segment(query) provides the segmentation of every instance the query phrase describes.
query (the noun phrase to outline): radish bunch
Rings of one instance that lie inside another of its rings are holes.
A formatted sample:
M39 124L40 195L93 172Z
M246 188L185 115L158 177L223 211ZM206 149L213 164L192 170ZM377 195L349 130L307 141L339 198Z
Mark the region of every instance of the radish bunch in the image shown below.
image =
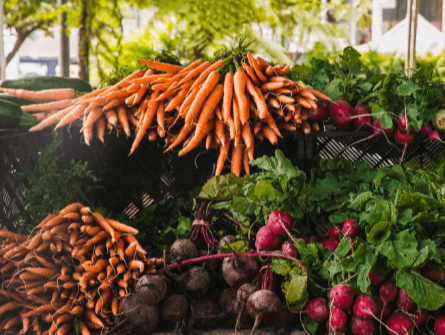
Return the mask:
M353 238L357 236L359 232L359 227L357 223L353 220L348 220L340 227L335 225L330 228L321 243L323 247L329 249L329 251L334 252L337 248L343 236Z
M260 228L257 233L255 245L258 251L270 251L279 250L281 245L282 238L291 234L294 225L294 221L292 217L287 213L283 211L276 210L271 213L268 218L267 225ZM296 248L291 249L288 242L288 244L281 248L283 252L292 256L291 254L292 252L295 256Z

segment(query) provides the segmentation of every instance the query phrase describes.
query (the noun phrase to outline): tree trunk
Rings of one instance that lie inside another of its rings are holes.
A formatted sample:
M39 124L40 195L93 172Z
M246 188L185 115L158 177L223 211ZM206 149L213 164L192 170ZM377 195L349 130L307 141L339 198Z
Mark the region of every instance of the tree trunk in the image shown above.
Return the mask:
M21 30L23 29L16 28L17 36L18 34L17 39L12 50L10 51L6 57L6 65L10 62L17 52L26 39L28 38L30 34L39 28L39 27L40 26L36 25L26 30Z
M90 49L91 27L91 23L90 0L81 0L82 6L82 11L80 20L79 33L79 59L80 71L79 75L81 79L88 81L89 79L89 57Z

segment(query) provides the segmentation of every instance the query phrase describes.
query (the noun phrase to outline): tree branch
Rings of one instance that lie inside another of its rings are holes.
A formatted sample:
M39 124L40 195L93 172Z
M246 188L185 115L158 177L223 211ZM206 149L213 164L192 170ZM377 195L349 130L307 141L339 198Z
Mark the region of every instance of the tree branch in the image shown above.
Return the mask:
M18 36L13 48L6 58L6 65L10 62L17 52L26 39L28 38L30 34L39 28L40 28L40 24L37 24L33 26L26 30L21 29L17 28L16 29Z

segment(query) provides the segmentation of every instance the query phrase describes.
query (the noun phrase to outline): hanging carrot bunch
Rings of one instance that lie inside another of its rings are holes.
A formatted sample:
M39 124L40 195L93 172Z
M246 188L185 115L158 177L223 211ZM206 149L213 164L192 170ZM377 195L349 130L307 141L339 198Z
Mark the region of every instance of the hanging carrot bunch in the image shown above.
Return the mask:
M165 140L166 152L182 144L179 156L185 155L202 143L208 149L213 148L219 150L215 173L221 174L225 163L230 154L231 171L240 176L242 168L249 175L249 160L254 158L255 140L266 140L275 145L282 136L281 132L294 132L301 129L305 134L319 130L319 124L310 117L317 114L317 99L330 99L318 91L300 86L297 82L291 80L285 76L291 66L280 64L273 66L260 57L254 57L249 51L241 38L233 49L223 51L210 61L197 60L186 67L150 60L140 60L151 69L145 70L140 69L114 85L103 88L76 99L67 94L63 101L51 102L47 104L23 107L27 111L47 109L51 111L45 119L29 130L37 131L56 124L56 129L70 124L79 119L83 121L82 130L86 144L90 143L95 129L98 137L103 143L105 133L116 129L119 135L122 131L128 136L135 135L130 154L134 152L146 135L151 142L161 137Z

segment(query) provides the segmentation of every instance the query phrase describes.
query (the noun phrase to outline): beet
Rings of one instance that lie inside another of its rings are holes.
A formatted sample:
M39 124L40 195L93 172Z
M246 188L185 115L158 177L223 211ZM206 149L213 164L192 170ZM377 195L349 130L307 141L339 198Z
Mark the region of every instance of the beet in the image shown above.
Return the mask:
M212 327L216 325L219 319L225 316L219 312L221 311L218 306L213 300L206 298L200 298L198 299L193 299L190 306L191 310L191 317L189 322L193 327L204 328L208 328Z
M193 267L180 275L181 276L175 276L165 264L164 270L167 275L178 284L178 286L191 296L194 297L201 297L207 292L210 280L209 274L204 268L200 267Z
M278 296L273 292L269 290L259 290L249 296L246 306L247 311L251 317L255 318L255 323L252 330L253 335L261 322L262 321L266 326L285 327L290 326L293 321L293 316L281 302Z
M178 263L189 259L196 258L198 255L198 251L194 243L188 239L181 239L183 240L179 240L175 241L171 247L170 254L172 263Z
M254 320L246 311L242 312L238 324L237 323L238 313L237 309L238 305L237 296L237 289L229 288L222 291L218 300L218 305L223 313L225 313L227 317L226 318L229 323L231 327L237 327L237 329L242 329L249 328L254 324Z
M330 115L331 120L335 126L339 131L344 131L348 129L351 122L352 108L348 102L340 100L338 100L331 104L329 109Z
M398 335L400 335L411 334L414 328L414 324L409 316L402 312L396 312L389 316L389 317L387 321L387 325L389 329L390 329Z
M415 325L418 327L422 326L427 320L430 316L430 315L426 309L421 308L421 315L416 308L411 314L413 314L417 316L414 320Z
M159 303L164 297L166 293L167 289L167 285L165 281L162 277L158 276L149 275L145 275L140 277L137 283L136 288L136 295L138 299L141 304L150 305L155 305Z
M342 232L348 237L352 238L356 237L359 233L359 227L357 223L353 220L349 220L345 222L344 223L342 227Z
M284 254L297 258L299 257L299 254L297 250L294 246L292 242L288 241L286 241L282 244L281 248L281 252Z
M180 294L175 294L170 296L165 300L161 304L161 319L168 321L177 325L181 323L185 319L188 308L188 304L187 300L185 296Z
M371 108L366 104L357 104L354 108L351 114L355 117L353 118L352 119L352 123L353 127L357 128L366 129L368 128L371 122L371 118L370 114L372 113Z
M256 240L255 245L257 251L273 251L278 249L281 243L281 238L273 233L269 225L260 228L256 236Z
M330 227L327 233L327 235L331 238L337 239L338 240L340 236L341 232L340 227L335 225L331 227Z
M258 286L255 285L250 283L245 283L247 284L244 284L238 289L237 294L237 303L236 310L238 314L237 319L237 324L240 324L241 322L242 315L244 314L247 302L250 295L255 292L259 290Z
M159 322L159 310L157 305L144 305L139 302L135 294L130 294L122 300L120 304L119 310L130 323L134 327L142 327L143 330L148 333L152 332L157 326Z
M377 325L375 321L371 319L363 319L354 315L352 315L350 322L350 326L353 334L356 335L371 335L376 334L378 329Z
M434 333L437 335L445 335L445 316L439 316L441 317L437 317L434 323Z
M294 225L294 221L293 219L288 213L281 211L276 210L271 213L268 218L267 224L275 235L278 236L284 237L285 236L292 231Z
M216 248L218 254L220 254L220 248L231 244L232 243L236 242L236 238L232 235L226 235L221 239Z
M405 311L410 312L414 310L416 305L412 299L410 298L406 289L401 288L399 291L399 293L397 299L397 306L402 309L407 310Z
M374 287L378 287L386 280L386 276L385 274L377 273L372 270L370 270L368 274L368 277L370 281L370 285Z
M376 317L378 311L373 299L370 296L366 295L362 295L358 297L354 303L353 308L353 314L363 319Z
M329 116L329 108L331 104L329 101L323 100L321 99L317 101L317 114L313 115L311 113L310 118L311 119L318 122L326 120Z
M344 329L347 324L348 316L346 312L336 307L334 307L331 311L331 312L328 325L330 330L332 328L337 334L340 330Z
M258 274L259 270L258 264L253 257L240 257L234 254L234 257L229 258L225 258L222 265L222 271L223 277L227 284L232 287L237 288L250 280Z
M219 267L219 264L218 259L213 259L215 260L210 260L203 262L203 264L204 268L215 271L217 271ZM205 256L212 254L210 253L206 250L199 250L198 253L198 257Z
M331 302L333 306L337 307L343 310L345 310L351 307L352 306L355 293L355 290L350 286L346 284L339 284L332 288L330 292L330 302Z
M327 248L328 249L332 252L334 252L337 248L340 242L339 241L337 238L330 238L328 239L322 240L321 245L322 243L323 248Z
M326 321L329 317L329 307L326 299L318 297L309 301L309 302L306 307L308 316L313 320L319 322Z
M445 273L443 269L442 268L438 268L440 269L440 274L434 270L433 266L429 264L426 264L421 270L421 275L426 278L434 282L438 282L445 278Z

